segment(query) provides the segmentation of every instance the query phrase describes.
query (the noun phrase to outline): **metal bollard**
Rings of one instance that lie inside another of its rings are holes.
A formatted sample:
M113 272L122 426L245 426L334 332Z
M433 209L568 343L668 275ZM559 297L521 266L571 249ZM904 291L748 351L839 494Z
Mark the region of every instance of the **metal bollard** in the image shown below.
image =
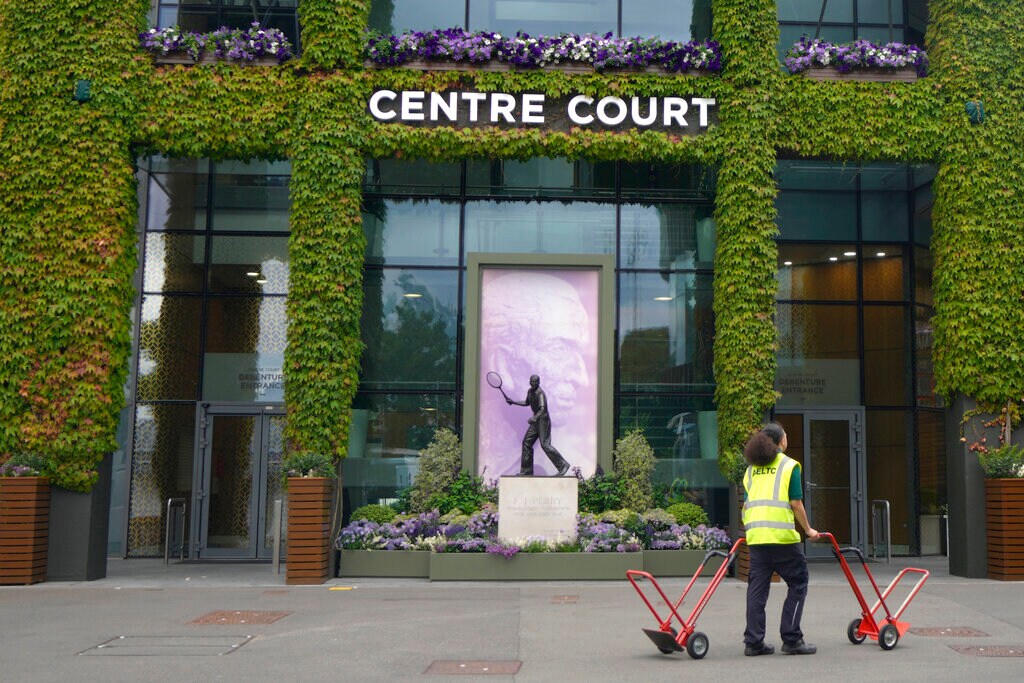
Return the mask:
M282 499L279 498L274 500L272 529L273 528L273 547L272 564L273 572L276 576L280 574L280 560L281 540L282 518Z

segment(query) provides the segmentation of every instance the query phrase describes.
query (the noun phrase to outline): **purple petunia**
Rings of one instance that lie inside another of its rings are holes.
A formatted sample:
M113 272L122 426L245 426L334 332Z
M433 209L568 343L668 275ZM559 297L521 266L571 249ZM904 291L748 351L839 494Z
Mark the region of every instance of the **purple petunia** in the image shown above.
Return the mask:
M508 38L493 32L467 32L459 27L441 30L408 32L398 35L368 32L364 52L364 58L378 66L399 66L412 60L447 61L458 63L482 63L495 60L521 68L538 68L550 65L567 64L589 65L596 69L659 66L670 72L686 72L690 70L717 72L721 70L721 49L716 41L667 42L652 38L613 38L611 34L563 34L552 36L532 36L521 32Z
M834 66L839 73L847 73L857 68L865 68L898 69L913 66L919 76L925 76L928 68L928 59L924 50L915 45L893 42L880 46L865 40L858 40L851 43L835 44L818 39L808 39L805 35L788 50L785 60L785 66L790 73L799 73L813 66Z
M152 28L139 35L141 48L158 56L187 54L194 60L198 61L203 53L209 51L219 58L237 61L254 61L262 57L273 57L281 63L293 56L291 44L280 30L272 28L261 28L258 22L253 22L250 27L243 29L221 28L209 34L182 31L177 27L161 29Z

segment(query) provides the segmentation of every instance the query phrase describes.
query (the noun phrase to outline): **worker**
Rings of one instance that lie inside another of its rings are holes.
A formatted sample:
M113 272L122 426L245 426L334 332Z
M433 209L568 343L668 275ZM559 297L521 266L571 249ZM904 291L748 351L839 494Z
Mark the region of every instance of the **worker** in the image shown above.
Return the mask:
M796 522L805 530L808 539L815 540L819 533L809 525L803 502L800 464L784 454L788 444L784 428L773 421L753 434L744 447L744 457L748 463L743 480L746 496L743 512L743 519L750 556L747 595L746 625L744 640L746 656L771 655L775 648L765 642L766 624L765 609L773 573L777 573L787 583L788 591L783 607L780 629L783 654L815 654L816 646L805 643L800 623L808 586L808 568Z

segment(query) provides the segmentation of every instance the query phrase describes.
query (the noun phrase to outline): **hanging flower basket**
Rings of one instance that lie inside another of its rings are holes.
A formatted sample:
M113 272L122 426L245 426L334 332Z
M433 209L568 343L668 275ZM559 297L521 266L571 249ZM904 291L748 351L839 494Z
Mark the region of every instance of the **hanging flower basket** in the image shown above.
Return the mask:
M870 68L842 73L833 67L814 66L809 68L802 72L805 77L815 80L855 81L894 82L916 82L918 78L917 70L912 67L906 67L899 69L888 69Z
M158 65L183 65L206 64L224 61L243 65L276 65L292 57L292 46L282 32L276 29L264 29L254 22L248 29L222 28L207 34L184 32L175 27L163 29L151 29L139 35L141 48L151 54Z

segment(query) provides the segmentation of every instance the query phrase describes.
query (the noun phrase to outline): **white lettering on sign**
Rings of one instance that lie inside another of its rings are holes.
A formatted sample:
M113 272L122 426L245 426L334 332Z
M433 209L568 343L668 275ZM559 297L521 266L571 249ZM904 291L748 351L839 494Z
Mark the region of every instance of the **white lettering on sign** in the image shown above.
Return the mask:
M556 103L549 103L544 94L534 93L469 92L465 91L430 92L415 90L398 92L382 89L374 92L367 103L371 117L379 121L444 124L449 123L516 125L535 125L548 123L550 119L566 118L577 126L590 126L596 123L608 127L627 125L646 128L660 123L665 128L686 127L693 123L700 128L708 128L717 102L715 98L670 96L660 97L632 97L627 100L617 96L606 96L598 99L585 95L576 95Z

